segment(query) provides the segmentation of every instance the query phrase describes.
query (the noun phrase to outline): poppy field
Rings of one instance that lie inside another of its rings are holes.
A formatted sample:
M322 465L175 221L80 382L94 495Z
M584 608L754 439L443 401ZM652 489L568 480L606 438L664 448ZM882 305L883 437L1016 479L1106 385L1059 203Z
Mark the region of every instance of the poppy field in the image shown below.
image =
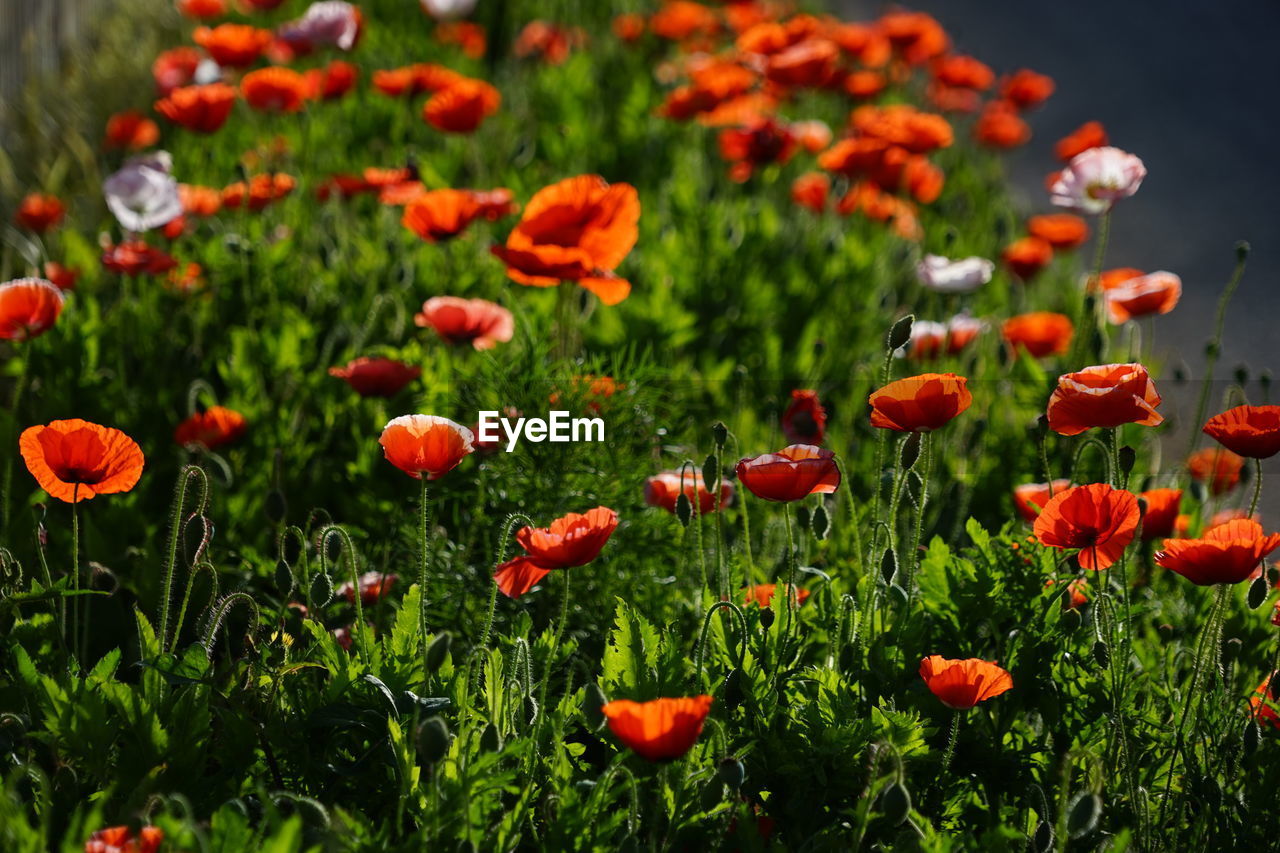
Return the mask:
M985 64L929 15L895 7L842 17L828 5L785 0L321 0L117 0L75 66L5 106L0 196L0 850L106 853L482 850L1275 850L1274 792L1280 785L1280 582L1262 462L1280 453L1280 415L1265 375L1213 380L1228 311L1251 247L1226 245L1219 303L1200 341L1162 341L1161 315L1186 309L1177 272L1131 268L1110 226L1149 177L1141 157L1088 115L1062 140L1036 133L1037 111L1069 80ZM1002 160L1022 147L1044 162L1045 188L1031 206L1015 203ZM1192 377L1164 366L1171 345L1193 365Z

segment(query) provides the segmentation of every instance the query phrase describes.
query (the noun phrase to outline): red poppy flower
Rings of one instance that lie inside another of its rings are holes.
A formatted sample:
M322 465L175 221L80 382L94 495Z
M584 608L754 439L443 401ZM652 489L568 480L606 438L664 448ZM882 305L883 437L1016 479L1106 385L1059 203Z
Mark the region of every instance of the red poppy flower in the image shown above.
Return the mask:
M1142 316L1168 313L1178 304L1182 290L1181 279L1177 275L1162 271L1130 278L1111 287L1103 286L1103 298L1110 322L1117 325Z
M765 116L753 120L741 127L726 129L719 135L719 148L722 157L731 164L730 177L739 183L748 180L757 169L772 163L785 164L795 152L797 142L788 127L771 116Z
M995 73L990 67L973 57L960 55L952 55L938 58L931 64L931 73L934 79L947 86L976 90L986 90L995 82Z
M186 17L197 19L206 19L219 17L226 14L227 9L225 0L177 0L176 4L178 12Z
M485 118L497 112L501 102L501 96L497 89L485 81L468 78L463 78L433 95L424 106L422 115L424 120L440 131L452 133L472 133L478 128Z
M1048 99L1055 89L1055 84L1052 78L1027 69L1021 69L1003 81L1000 91L1001 97L1021 110L1036 106Z
M980 702L990 699L1007 691L1013 687L1011 674L995 663L977 659L946 659L939 655L931 655L921 661L919 673L929 690L944 704L956 710L970 709Z
M1261 525L1252 519L1236 519L1208 530L1198 539L1165 539L1161 550L1154 555L1155 564L1180 574L1197 585L1232 584L1249 579L1265 557L1280 546L1280 533L1265 534Z
M254 71L245 75L240 82L240 91L247 103L255 110L266 112L297 112L302 108L311 92L311 86L304 75L289 68L273 66Z
M459 46L464 54L473 59L482 59L487 51L487 39L484 27L473 22L467 21L441 21L436 25L435 32L436 39L443 44L455 44Z
M853 127L862 136L875 138L917 154L925 154L938 149L951 146L954 140L953 129L945 117L921 111L909 104L895 104L886 106L868 105L859 106L851 113L850 120Z
M841 49L833 42L824 38L807 38L768 57L764 66L765 76L773 84L796 87L822 87L829 83L835 75Z
M1012 104L1001 101L993 101L986 106L974 125L973 134L977 141L989 147L1004 149L1013 148L1027 143L1031 137L1031 129Z
M443 339L452 344L470 343L476 350L492 349L497 343L510 342L514 331L514 321L511 312L496 303L481 299L468 299L451 296L432 297L424 303L421 312L414 316L416 326L433 328Z
M744 602L748 604L754 603L761 608L768 608L771 604L774 595L780 588L785 596L788 588L788 584L755 584L747 588ZM797 603L802 604L811 594L809 590L797 587L796 595Z
M52 497L69 503L90 499L98 495L127 492L136 484L142 473L144 458L139 446L123 432L79 419L53 420L47 425L30 427L21 434L19 441L20 452L28 469L43 489Z
M398 579L398 575L385 573L378 571L370 571L359 575L359 593L362 604L367 605L373 604L386 596ZM353 604L355 600L355 589L351 581L346 581L336 588L335 595Z
M1268 725L1275 728L1280 728L1280 693L1272 690L1272 684L1276 681L1277 673L1273 672L1257 687L1249 701L1253 718L1261 725Z
M206 50L218 65L225 67L244 68L252 65L274 40L274 35L270 30L260 29L248 25L225 23L212 28L202 26L195 30L192 37L195 42Z
M1055 146L1055 155L1063 162L1070 162L1077 155L1092 148L1103 147L1109 145L1109 138L1102 124L1097 121L1089 121L1082 125L1070 134L1057 142Z
M894 11L881 16L877 23L880 30L903 59L910 65L922 65L945 53L950 46L950 40L945 30L935 18L923 12Z
M646 505L662 508L671 513L675 513L682 482L684 495L693 503L697 505L699 514L705 515L716 511L716 497L705 482L701 473L689 469L664 471L645 480L644 497ZM734 494L733 482L722 479L720 488L719 503L721 507L730 505Z
M984 329L984 322L960 313L944 323L917 319L912 325L910 341L905 348L907 357L913 360L929 360L937 358L944 354L955 355L963 351Z
M172 269L165 284L170 289L185 294L190 294L203 289L206 283L202 275L203 269L199 263L189 262L184 267Z
M159 827L147 826L140 829L136 837L127 826L116 826L97 830L85 842L84 853L157 853L164 839L164 833Z
M1082 568L1096 570L1105 569L1117 561L1134 538L1140 518L1140 512L1136 496L1125 490L1115 489L1106 484L1097 483L1070 488L1057 494L1045 504L1035 521L1032 531L1042 544L1062 549L1079 549L1078 560Z
M631 284L613 273L637 241L640 201L635 188L626 183L609 184L597 175L584 175L565 180L540 190L528 203L519 222L509 235L504 247L494 247L493 253L507 264L507 276L521 284L543 287L555 286L563 280L571 280L594 293L607 305L617 304L629 295Z
M1130 281L1142 277L1145 272L1136 268L1114 268L1102 272L1100 277L1096 281L1091 279L1088 283L1088 288L1091 292L1112 290L1120 287Z
M1002 259L1007 267L1020 279L1028 281L1050 264L1053 257L1053 248L1050 243L1040 237L1030 236L1014 241L1002 251Z
M443 417L415 414L398 417L388 422L379 440L387 460L417 480L425 473L431 481L440 478L457 466L463 458L473 452L473 435L469 429Z
M342 97L354 88L358 74L357 66L343 60L333 60L326 67L308 70L305 74L308 90L308 97L323 100L334 100Z
M243 436L247 428L246 418L240 413L222 406L215 405L202 412L194 413L179 424L174 433L174 441L181 446L202 446L210 451L234 442Z
M696 35L713 34L718 28L719 23L715 12L708 6L688 0L669 0L649 20L650 31L661 38L676 41L684 41Z
M1074 249L1080 246L1088 239L1090 231L1084 219L1073 214L1065 213L1039 215L1030 217L1027 224L1028 232L1031 236L1040 238L1047 242L1056 250Z
M825 210L830 190L831 182L829 177L823 174L815 172L809 172L796 179L792 184L791 193L792 200L799 205L819 213Z
M1071 319L1066 315L1050 312L1033 312L1008 318L1002 326L1002 334L1005 340L1015 352L1021 348L1035 358L1064 354L1069 350L1074 330Z
M101 257L103 267L118 274L134 276L145 274L158 275L177 267L177 260L162 250L152 247L141 240L106 246Z
M26 341L39 336L53 326L61 312L64 302L61 290L52 282L38 278L22 278L0 284L0 340Z
M48 261L43 268L44 278L51 282L62 292L74 290L80 274L79 268L69 267L55 261Z
M372 357L360 357L349 362L345 367L329 367L329 375L345 380L359 395L366 397L393 397L421 375L421 368L388 358Z
M133 151L144 149L155 145L159 139L159 127L154 121L136 110L127 110L112 115L108 120L105 128L104 147L111 149L121 149Z
M872 393L868 399L872 407L871 426L902 432L926 432L938 429L969 408L973 397L966 387L968 379L954 374L927 373L895 381Z
M1238 484L1245 463L1244 458L1230 450L1222 448L1204 448L1194 453L1189 457L1187 465L1192 478L1207 485L1211 494L1216 495L1228 492Z
M1076 609L1088 603L1089 599L1087 594L1088 584L1087 580L1083 578L1077 578L1068 583L1067 593L1063 601L1063 610L1070 610ZM1046 588L1056 585L1056 581L1050 577L1045 584Z
M258 212L275 202L288 196L296 186L296 181L292 176L282 173L254 175L247 184L243 182L237 182L222 189L221 198L224 207L235 209L247 204L250 211Z
M596 559L618 525L618 516L614 510L600 505L584 514L570 513L556 519L546 528L523 527L516 534L517 541L526 553L499 566L495 573L494 580L500 590L510 598L517 598L527 592L552 570L582 566Z
M1230 450L1241 456L1258 459L1270 458L1280 452L1280 406L1275 405L1253 406L1244 405L1235 407L1213 417L1204 426L1202 431Z
M1061 435L1076 435L1092 428L1109 428L1131 423L1147 426L1157 426L1165 420L1156 410L1162 400L1145 368L1138 363L1091 366L1080 371L1061 375L1046 409L1050 428Z
M157 91L163 97L177 88L189 85L193 81L196 70L203 58L201 52L194 47L182 46L161 52L153 62L151 68Z
M1139 496L1147 505L1142 520L1142 540L1147 541L1173 535L1179 512L1182 489L1161 488L1142 492Z
M781 423L783 434L791 444L821 445L825 434L827 416L816 391L795 389L791 392L792 402L783 414Z
M572 48L584 44L586 40L585 32L578 28L565 28L540 20L535 20L526 25L518 35L513 45L513 53L520 58L538 56L550 65L560 65L566 61Z
M1051 498L1072 487L1069 479L1058 479L1053 481L1051 485L1047 483L1030 483L1016 486L1013 491L1015 507L1023 519L1033 523Z
M481 215L480 205L471 191L455 189L440 189L418 193L406 206L402 218L402 224L429 242L435 242L455 237L467 228L469 224Z
M828 494L836 492L842 479L832 451L810 445L795 444L776 452L742 459L736 465L736 474L741 484L756 496L768 501L785 502L799 500L811 494Z
M48 194L32 193L22 199L14 215L14 222L20 226L36 233L43 234L57 227L63 221L67 208L57 197Z
M168 95L155 103L155 110L169 120L193 132L213 133L224 125L233 107L238 92L235 88L222 82L203 85L188 86L173 89Z
M222 194L220 190L210 187L185 184L178 184L179 197L181 201L184 215L199 217L208 217L217 213L222 208Z
M685 755L692 747L701 732L713 700L709 695L686 698L661 698L645 702L615 700L601 707L611 731L626 746L646 760L653 762L672 761Z
M637 41L644 35L646 24L644 16L637 13L625 13L616 16L612 21L611 28L615 36L625 42L631 43Z

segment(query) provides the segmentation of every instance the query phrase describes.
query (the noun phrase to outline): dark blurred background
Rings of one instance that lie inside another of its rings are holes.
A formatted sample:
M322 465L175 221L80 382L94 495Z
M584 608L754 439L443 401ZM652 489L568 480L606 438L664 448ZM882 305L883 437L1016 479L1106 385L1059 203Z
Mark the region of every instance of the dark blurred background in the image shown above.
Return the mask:
M1101 120L1116 145L1142 157L1149 174L1137 196L1116 205L1107 265L1169 270L1183 277L1183 303L1155 323L1157 343L1166 354L1166 369L1182 361L1193 378L1204 376L1203 348L1210 335L1217 298L1233 267L1235 242L1244 239L1252 245L1248 271L1232 302L1216 377L1229 378L1237 365L1247 363L1253 373L1280 368L1277 281L1280 276L1280 170L1276 162L1277 86L1280 82L1280 4L1272 0L1238 0L1229 4L1208 0L1075 0L1069 3L1020 0L914 0L905 6L932 13L953 36L955 51L974 55L1001 73L1027 67L1052 76L1059 86L1046 105L1030 117L1034 138L1007 158L1009 173L1030 210L1050 210L1043 179L1056 166L1052 144L1088 119ZM869 18L888 8L880 3L845 2L843 12ZM1251 402L1258 402L1256 385L1250 389Z

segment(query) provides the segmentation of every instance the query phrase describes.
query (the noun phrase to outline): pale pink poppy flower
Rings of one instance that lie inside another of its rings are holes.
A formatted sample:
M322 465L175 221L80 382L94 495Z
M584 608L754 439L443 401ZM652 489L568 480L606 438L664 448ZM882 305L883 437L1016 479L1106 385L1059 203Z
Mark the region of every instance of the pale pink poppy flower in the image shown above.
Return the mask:
M432 297L424 303L421 312L415 315L415 323L420 327L432 327L444 339L451 343L471 343L476 350L490 349L498 343L511 341L514 331L514 321L511 312L496 303L481 299L468 299L452 296Z
M300 19L283 25L277 34L282 40L292 45L300 45L310 48L325 46L333 46L345 51L352 50L359 34L360 19L356 8L353 4L339 0L322 0L311 5Z
M971 257L958 260L952 260L942 256L927 255L918 264L916 270L918 279L922 285L936 291L946 293L970 293L991 280L995 267L994 262L985 258Z
M1099 147L1089 149L1075 156L1050 187L1052 204L1098 215L1107 212L1115 200L1130 197L1136 193L1146 175L1146 169L1140 158L1115 147Z
M465 17L471 13L477 4L477 0L419 0L423 10L432 17L438 20L448 20Z
M1103 293L1109 321L1118 325L1141 316L1169 313L1177 304L1183 291L1180 276L1166 271L1158 271L1127 280Z
M143 232L166 224L184 213L177 182L170 173L172 162L170 155L162 150L127 160L120 170L108 177L103 183L103 192L108 207L124 229L130 232Z

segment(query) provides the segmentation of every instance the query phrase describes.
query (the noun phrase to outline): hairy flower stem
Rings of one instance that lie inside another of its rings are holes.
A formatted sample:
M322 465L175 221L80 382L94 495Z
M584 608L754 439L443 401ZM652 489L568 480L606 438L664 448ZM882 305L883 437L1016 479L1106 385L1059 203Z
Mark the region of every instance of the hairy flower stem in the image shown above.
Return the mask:
M79 482L73 486L73 495L71 507L72 515L72 589L73 593L78 593L80 589L79 532L78 511L78 498ZM83 668L85 656L82 647L82 637L87 634L81 623L80 615L81 607L80 598L78 594L73 598L72 607L73 639L72 645L78 657L80 664Z
M1203 675L1206 654L1210 648L1216 646L1214 639L1219 632L1230 589L1229 584L1218 584L1215 599L1197 646L1191 678L1184 700L1183 710L1175 734L1174 748L1171 757L1159 817L1159 824L1165 827L1166 813L1170 801L1173 777L1184 746L1184 741L1187 724L1199 710L1199 688Z
M32 346L29 341L24 349L20 362L20 371L15 380L9 410L13 423L6 440L5 448L12 448L17 442L17 434L21 421L19 415L19 407L25 391L29 374L29 363L31 359ZM13 466L15 454L7 452L4 463L3 479L0 488L0 534L7 534L10 521L10 504Z
M571 572L563 571L564 580L562 588L562 597L560 614L554 629L546 663L544 667L541 683L539 687L538 714L540 718L546 719L547 715L545 704L552 669L556 661L560 644L566 625L569 613Z
M1262 468L1261 459L1254 457L1255 471L1255 479L1254 490L1249 511L1249 518L1253 518L1256 512L1259 503L1262 486L1263 473Z
M958 740L958 734L962 720L962 712L956 709L953 714L948 744L944 753L941 766L939 773L939 782L946 775L954 755Z
M922 468L920 476L920 491L911 544L911 552L906 562L908 569L906 580L907 602L908 615L914 598L915 578L921 561L920 552L923 534L924 519L928 501L929 483L932 471L932 432L925 432L922 437Z
M501 531L494 564L495 568L505 562L508 544L516 524L522 522L528 526L533 526L533 521L529 516L518 513L512 513L505 521ZM491 579L490 592L485 620L478 644L479 648L488 649L496 610L496 604L498 589L497 583Z
M1206 347L1205 371L1189 441L1189 446L1184 458L1190 457L1196 450L1202 433L1199 427L1204 424L1207 413L1213 378L1213 371L1220 351L1227 307L1244 274L1247 262L1247 250L1237 249L1237 261L1232 274L1218 301L1214 336Z
M427 478L424 473L421 477L419 528L420 551L419 580L420 601L419 606L419 628L424 667L429 643L427 637L427 584L429 572L429 541L428 537L429 521L429 487Z
M780 666L782 653L786 646L792 640L792 630L795 619L794 613L798 604L795 584L798 567L797 552L793 531L790 505L783 504L783 513L787 537L787 552L788 578L784 592L786 596L787 614L787 620L779 642L778 652L779 658L776 665Z

